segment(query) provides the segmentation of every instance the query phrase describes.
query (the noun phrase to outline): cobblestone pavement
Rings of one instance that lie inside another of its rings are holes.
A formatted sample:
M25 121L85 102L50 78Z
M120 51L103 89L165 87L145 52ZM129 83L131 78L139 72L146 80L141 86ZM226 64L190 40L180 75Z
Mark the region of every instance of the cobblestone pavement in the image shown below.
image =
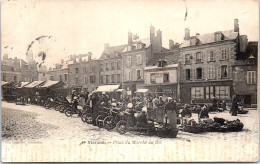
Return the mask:
M2 116L1 114L2 121L1 126L2 124L2 139L7 140L17 140L15 141L22 140L37 140L44 137L48 137L48 130L57 128L57 126L42 123L38 122L35 120L38 115L38 114L30 112L27 112L19 110L7 108L2 108Z
M108 132L107 130L90 125L82 122L80 118L75 115L68 117L63 113L58 112L52 109L53 110L46 109L40 106L30 105L23 106L17 105L13 103L2 102L2 119L3 139L11 139L15 138L26 139L37 139L41 138L41 141L46 140L58 141L59 140L111 140L111 138L120 140L125 139L133 138L138 139L143 139L144 137L147 139L159 139L155 136L136 135L132 133L128 133L124 135L120 135L114 130ZM244 115L239 115L235 117L231 116L227 111L223 113L210 113L210 117L212 118L215 116L222 117L229 120L240 119L244 124L244 128L242 132L222 133L217 133L215 132L211 133L193 134L179 131L177 138L174 140L183 140L194 141L202 138L207 139L230 140L230 139L239 141L246 136L256 137L258 134L258 110L250 110L248 114ZM165 139L164 137L164 141L170 141L173 139ZM197 115L194 114L193 116L196 121Z
M2 156L5 161L15 161L16 157L25 161L33 161L38 162L42 161L49 162L67 162L76 161L80 162L89 161L90 157L98 161L98 156L103 156L107 155L106 159L114 159L118 160L126 159L130 162L132 158L124 154L134 153L137 157L146 157L148 154L159 153L161 158L155 158L161 162L167 157L168 161L172 161L175 156L179 157L184 161L194 160L198 162L203 159L207 159L213 161L227 159L238 161L257 160L256 154L258 154L258 134L259 118L258 110L250 110L246 115L231 116L227 111L223 113L209 113L211 119L215 116L224 118L230 120L240 119L244 124L243 131L239 132L223 133L218 133L214 132L210 133L195 134L179 131L177 138L161 138L156 136L138 135L131 132L121 135L114 130L110 131L87 124L82 122L80 118L75 115L68 117L63 113L58 112L54 110L49 110L39 106L31 105L22 106L12 103L2 102L2 149L4 153ZM143 142L156 142L159 144L139 144ZM20 150L25 150L24 155L20 156ZM218 154L212 154L210 150L214 150ZM194 114L192 118L197 119L197 115ZM97 142L101 144L93 144L88 142ZM18 144L16 140L23 140ZM163 151L155 151L158 149ZM153 159L150 155L149 159ZM169 145L172 149L169 150ZM102 144L103 142L108 144Z

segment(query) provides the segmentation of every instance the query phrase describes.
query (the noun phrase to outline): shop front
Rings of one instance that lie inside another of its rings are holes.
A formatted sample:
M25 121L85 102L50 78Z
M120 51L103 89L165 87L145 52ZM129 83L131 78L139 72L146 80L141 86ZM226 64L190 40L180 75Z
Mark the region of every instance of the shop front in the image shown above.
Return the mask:
M173 99L177 99L178 96L176 95L178 94L177 91L177 84L167 84L169 85L163 84L155 84L151 85L145 85L145 88L149 89L151 93L153 93L155 96L156 94L160 96L172 97Z
M197 82L183 83L180 84L180 97L182 102L186 103L190 103L191 99L193 99L195 103L211 103L214 96L218 101L226 100L227 102L231 102L231 100L233 93L233 84L232 80L227 80L225 81L212 81L204 82L206 81L201 82Z

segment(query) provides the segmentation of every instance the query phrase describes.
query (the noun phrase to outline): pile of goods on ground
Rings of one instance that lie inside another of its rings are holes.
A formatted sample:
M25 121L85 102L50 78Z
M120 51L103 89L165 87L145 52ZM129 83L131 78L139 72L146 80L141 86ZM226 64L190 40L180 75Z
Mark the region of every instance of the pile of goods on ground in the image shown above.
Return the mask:
M238 119L231 121L226 120L222 118L214 117L214 120L210 119L204 119L202 120L198 123L193 119L190 120L183 125L183 130L187 132L193 133L212 132L230 132L241 131L243 128L244 124Z

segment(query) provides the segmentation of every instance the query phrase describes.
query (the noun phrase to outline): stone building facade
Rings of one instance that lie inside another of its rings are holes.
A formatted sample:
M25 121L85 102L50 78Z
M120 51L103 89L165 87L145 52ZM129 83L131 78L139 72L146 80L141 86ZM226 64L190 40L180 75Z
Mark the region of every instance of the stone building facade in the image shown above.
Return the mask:
M257 63L258 55L258 43L256 42L249 42L247 48L247 50L245 54L243 54L244 59L240 60L237 60L232 67L233 69L233 86L234 94L239 96L242 100L247 108L255 104L256 106L257 102L257 88L258 80L257 82L258 76L258 67Z
M110 48L108 43L106 43L104 49L104 50L100 58L99 59L100 67L100 71L99 84L102 85L117 84L121 85L122 83L122 53L125 48L128 45L113 46L111 47Z
M49 80L56 81L61 81L65 83L66 84L68 84L69 77L68 76L68 69L66 65L63 66L65 67L59 68L55 68L51 70L49 70Z
M90 92L96 89L99 85L99 81L100 67L99 60L92 60L91 57L92 53L88 53L88 58L87 60L83 60L79 59L77 62L77 60L73 60L73 63L69 64L68 67L68 75L69 80L68 83L71 88L82 90L88 92Z
M145 87L145 88L149 89L152 93L155 93L161 95L165 95L169 97L173 97L175 99L179 98L179 94L178 89L179 85L178 80L179 82L178 73L178 64L172 64L171 62L164 60L160 60L159 62L158 60L158 65L145 67L144 71Z
M8 54L3 55L3 59L1 65L1 75L2 81L12 82L12 81L16 82L20 81L27 82L31 82L37 80L38 80L38 72L36 63L31 63L29 64L23 60L16 57L13 60L12 58L8 58Z
M181 72L180 85L181 83L180 92L180 97L183 102L190 102L191 99L198 103L204 103L211 102L211 99L214 97L220 100L224 99L229 101L234 93L233 88L233 73L232 66L238 58L238 54L246 51L247 40L246 36L241 36L239 33L238 19L234 19L234 29L226 31L220 31L213 33L203 35L197 34L194 36L190 36L190 32L189 29L185 29L185 35L183 43L180 46L180 58L179 60Z
M123 75L123 89L126 89L131 95L138 89L144 88L144 69L148 63L149 59L153 57L154 53L158 52L162 52L162 34L160 30L157 30L157 34L155 37L155 28L152 26L150 26L150 37L141 39L139 39L139 37L135 35L133 36L131 32L128 33L128 43L126 48L124 49L122 57Z

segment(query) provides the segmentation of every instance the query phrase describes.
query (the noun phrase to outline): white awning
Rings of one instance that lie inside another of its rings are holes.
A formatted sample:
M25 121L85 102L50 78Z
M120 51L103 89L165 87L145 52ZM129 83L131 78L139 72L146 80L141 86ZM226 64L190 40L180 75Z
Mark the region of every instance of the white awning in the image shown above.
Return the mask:
M60 82L61 81L47 81L44 85L39 88L46 88L56 84Z
M134 92L136 93L146 93L150 90L148 89L138 89L138 90Z
M126 90L122 89L117 89L116 92L124 92Z
M96 91L101 92L112 92L119 88L120 85L102 85L104 86L99 86Z
M38 86L44 82L45 81L34 81L29 84L23 87L26 88L33 88Z
M21 88L25 86L31 82L21 82L20 86L16 88Z
M8 84L8 82L2 81L1 82L1 86L3 86L7 84Z

